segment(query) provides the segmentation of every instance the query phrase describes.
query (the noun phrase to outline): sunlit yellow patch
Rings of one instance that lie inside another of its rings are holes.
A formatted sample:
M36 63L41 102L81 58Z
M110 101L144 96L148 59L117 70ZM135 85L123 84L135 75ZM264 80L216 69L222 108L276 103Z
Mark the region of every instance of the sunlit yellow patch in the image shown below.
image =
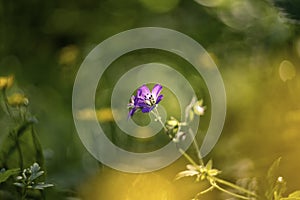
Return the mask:
M135 174L131 174L119 172L112 170L107 169L100 177L94 180L88 185L84 186L82 192L85 200L104 200L102 199L118 200L172 200L176 199L174 187L170 181L163 177L155 173Z
M112 110L109 108L102 108L104 109L100 109L96 111L98 121L103 122L109 122L114 120L114 115L113 117Z
M95 118L95 113L96 111L96 119L101 122L110 122L115 120L114 115L113 117L112 110L109 108L102 108L95 111L94 110L90 109L83 109L77 112L76 115L77 118L83 120L94 120Z

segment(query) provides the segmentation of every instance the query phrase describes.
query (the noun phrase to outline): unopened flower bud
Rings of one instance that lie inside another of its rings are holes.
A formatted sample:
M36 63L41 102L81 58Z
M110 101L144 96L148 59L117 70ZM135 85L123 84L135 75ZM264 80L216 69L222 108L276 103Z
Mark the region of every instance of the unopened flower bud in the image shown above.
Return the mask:
M166 132L168 136L172 139L174 139L176 135L177 131L178 133L179 126L180 124L178 120L173 117L172 117L168 120L167 121L165 125L166 127Z
M179 121L173 117L171 117L166 123L166 128L169 130L174 130L174 129L178 130L179 125Z
M193 107L193 110L196 115L200 116L204 115L205 107L204 105L203 107L203 100L200 100L196 102Z

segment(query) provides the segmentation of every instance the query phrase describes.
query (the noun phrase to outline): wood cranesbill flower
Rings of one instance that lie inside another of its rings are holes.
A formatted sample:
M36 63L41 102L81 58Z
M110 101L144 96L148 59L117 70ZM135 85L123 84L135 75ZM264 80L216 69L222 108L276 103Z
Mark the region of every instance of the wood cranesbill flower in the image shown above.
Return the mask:
M128 105L128 107L130 110L128 114L128 117L131 117L136 111L140 110L144 113L147 113L154 109L157 104L163 99L163 95L160 94L162 89L162 87L160 84L156 84L150 92L149 88L145 85L143 85L137 90L137 94L132 96Z

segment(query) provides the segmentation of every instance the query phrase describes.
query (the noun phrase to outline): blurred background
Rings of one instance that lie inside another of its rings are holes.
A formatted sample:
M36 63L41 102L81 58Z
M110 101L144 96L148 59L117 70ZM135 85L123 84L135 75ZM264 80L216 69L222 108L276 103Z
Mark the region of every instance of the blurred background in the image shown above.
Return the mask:
M39 121L36 128L44 150L48 179L55 187L46 191L50 199L163 199L190 199L203 188L203 184L195 183L193 179L173 181L175 174L184 169L187 162L181 158L170 166L155 172L144 174L127 174L105 167L91 156L82 144L75 130L72 115L72 87L78 70L86 55L98 44L112 35L132 28L153 26L169 28L182 32L200 43L209 53L221 72L225 85L227 96L227 117L222 135L214 149L204 160L213 159L215 167L223 171L222 176L231 181L249 177L263 177L271 163L278 157L282 157L280 172L288 183L288 193L300 188L299 158L300 124L300 34L299 20L300 2L296 0L278 1L260 0L198 0L194 1L180 0L106 0L96 1L92 0L78 1L5 1L0 2L0 76L14 75L18 86L29 98L31 111ZM99 121L110 130L112 140L125 148L130 144L126 138L116 127L109 108L109 104L113 86L122 74L135 65L156 61L167 64L179 70L195 87L202 79L196 75L194 69L181 59L170 53L152 50L143 50L124 55L111 66L100 81L97 97L105 100L105 105L99 105ZM0 112L0 143L8 129L5 114ZM205 84L201 83L202 87L196 89L200 98L204 98L209 108L209 99ZM203 195L203 199L224 199L229 198L218 192ZM199 133L205 133L209 120L209 112L201 122Z

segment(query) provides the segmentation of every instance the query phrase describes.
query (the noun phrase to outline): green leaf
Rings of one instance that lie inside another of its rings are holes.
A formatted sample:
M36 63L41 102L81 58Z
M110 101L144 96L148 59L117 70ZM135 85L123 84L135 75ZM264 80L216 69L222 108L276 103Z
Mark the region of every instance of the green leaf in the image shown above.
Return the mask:
M38 163L34 163L31 167L30 165L30 170L32 174L33 174L37 173L40 169L40 167Z
M37 172L33 174L29 177L29 181L32 181L36 179L45 173L43 172L45 171L41 171Z
M40 164L41 168L45 169L44 168L44 159L43 150L37 134L33 126L31 128L31 132L34 145L36 152L36 159L37 159L36 161Z
M275 160L269 169L267 173L267 179L270 184L274 184L277 179L278 175L277 174L279 166L281 161L281 157L280 157L276 160Z
M0 183L4 182L11 176L18 174L20 171L20 169L18 168L14 169L10 169L0 173Z
M32 189L42 190L49 187L53 187L55 185L52 184L38 183L34 185L33 184Z
M207 170L211 170L212 168L213 163L212 160L209 160L207 164L206 163L206 168Z
M300 200L300 190L299 190L297 191L296 191L288 195L290 196L287 197L292 198L299 198Z
M6 137L2 142L0 146L0 166L6 164L7 160L9 160L9 158L17 148L17 139L23 135L28 129L32 124L34 122L29 121L15 128L14 130L10 131Z
M25 184L16 182L17 183L14 183L15 186L23 188L25 187Z
M278 169L281 161L281 157L280 157L274 161L270 167L267 173L266 180L267 178L267 183L268 187L266 189L265 195L267 198L268 199L276 199L280 194L278 196L278 192L280 193L284 191L280 190L282 191L278 191L279 188L277 187L280 185L277 185L278 173Z

